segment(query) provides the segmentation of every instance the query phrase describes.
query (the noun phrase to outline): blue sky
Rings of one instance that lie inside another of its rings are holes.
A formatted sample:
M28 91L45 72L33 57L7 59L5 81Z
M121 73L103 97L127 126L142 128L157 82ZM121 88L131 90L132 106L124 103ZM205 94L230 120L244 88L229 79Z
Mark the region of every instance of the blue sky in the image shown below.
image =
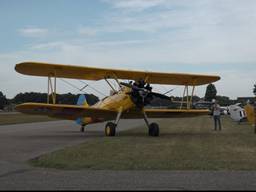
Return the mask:
M0 0L0 22L1 26L0 35L0 90L10 98L20 92L29 91L46 91L46 79L21 75L14 71L15 64L24 61L38 61L78 65L153 71L213 74L220 75L222 79L215 84L219 94L235 98L239 96L252 96L252 87L256 81L255 77L256 65L256 1L250 0L196 0L192 1L188 0L78 0L74 1L56 0ZM69 89L66 85L59 85L58 90L62 93L71 91L76 93L76 90ZM101 82L91 82L106 93L105 84ZM197 88L199 96L204 96L205 86ZM156 90L163 91L174 86L157 86ZM182 88L177 88L172 94L181 96ZM87 91L93 93L92 89Z

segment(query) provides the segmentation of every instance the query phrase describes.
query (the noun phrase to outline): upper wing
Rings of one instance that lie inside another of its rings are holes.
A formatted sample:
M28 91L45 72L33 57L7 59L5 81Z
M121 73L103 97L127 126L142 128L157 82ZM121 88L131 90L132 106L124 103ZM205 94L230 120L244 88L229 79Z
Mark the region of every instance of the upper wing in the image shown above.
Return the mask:
M75 120L78 118L83 117L90 117L100 119L104 121L107 120L111 120L116 118L117 113L114 111L104 109L100 109L96 108L79 106L73 105L51 104L35 103L25 103L20 105L16 106L16 110L17 110L24 113L32 114L47 115L53 117L64 119Z
M149 119L150 118L167 118L192 117L196 116L207 115L209 114L209 110L205 109L165 109L144 109L145 112ZM127 119L132 119L143 118L143 114L142 111L141 111L133 110L135 111L130 111L122 115L122 118Z
M220 79L220 76L204 75L191 74L171 73L148 72L138 71L125 70L109 69L100 68L77 66L69 65L51 64L35 62L24 62L16 65L15 70L20 73L28 75L41 76L47 76L56 77L77 79L94 80L100 80L105 78L109 78L128 79L136 81L140 79L146 79L147 83L160 84L185 85L189 85L193 86L207 84L214 82Z

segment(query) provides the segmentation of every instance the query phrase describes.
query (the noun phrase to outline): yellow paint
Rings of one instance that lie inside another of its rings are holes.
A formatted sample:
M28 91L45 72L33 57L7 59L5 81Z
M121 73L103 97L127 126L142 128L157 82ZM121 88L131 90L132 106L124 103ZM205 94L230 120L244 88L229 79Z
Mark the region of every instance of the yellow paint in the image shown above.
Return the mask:
M125 112L130 109L135 107L135 105L128 94L131 90L131 89L126 87L122 87L122 89L114 95L107 97L101 101L100 101L94 105L90 106L92 108L103 109L107 110L116 111L116 113L120 112L120 110L123 112ZM101 120L96 118L94 119L90 117L86 117L82 119L83 124L89 124L97 122L100 122ZM84 104L86 107L90 107L89 106L86 101L86 103Z
M253 125L255 122L255 116L254 109L253 105L248 104L243 108L245 109L248 121Z
M108 120L115 120L119 111L122 110L122 114L121 118L132 119L143 118L141 110L138 110L128 94L132 90L124 86L120 91L115 94L104 99L92 106L83 106L71 105L55 104L33 103L26 103L16 106L16 109L21 112L32 114L37 114L53 116L58 118L74 120L81 117L81 113L84 118L82 120L84 124L88 124L100 122ZM144 110L149 118L163 118L182 117L202 115L205 115L209 113L209 110L199 109L144 109Z
M142 78L148 83L155 84L160 84L183 85L194 86L208 84L216 81L220 79L220 76L195 74L177 73L150 72L146 71L136 71L130 70L112 69L100 68L81 66L55 64L36 62L24 62L16 65L15 70L20 73L28 75L51 77L68 78L74 79L95 80L99 80L107 78L118 79L126 79L133 80L137 81Z
M109 110L119 112L120 108L122 108L122 111L126 111L130 109L135 107L135 105L132 101L129 95L128 94L131 90L130 88L124 87L121 90L115 94L111 96L107 97L101 101L90 107L97 108L105 109Z
M82 124L86 125L89 124L93 123L94 122L92 118L90 117L84 117L86 118L82 118Z
M148 83L163 84L194 86L206 84L217 81L220 77L216 76L192 74L170 73L149 72L124 70L112 69L108 69L88 67L65 65L31 62L24 62L16 65L15 70L20 73L30 75L51 77L69 78L75 79L96 80L114 78L115 80L120 79L128 79L137 81L142 78ZM15 108L19 111L26 113L47 115L59 118L74 120L78 118L84 117L82 120L84 124L88 124L98 122L116 119L118 113L122 112L122 118L142 118L142 112L138 109L137 109L130 96L131 88L122 86L120 90L114 94L109 96L90 107L86 102L83 106L71 105L53 104L31 103L27 103L19 105ZM174 109L145 109L144 111L147 113L148 117L160 118L165 116L165 118L207 114L208 110L192 110L188 109L184 110ZM55 94L56 90L54 90Z

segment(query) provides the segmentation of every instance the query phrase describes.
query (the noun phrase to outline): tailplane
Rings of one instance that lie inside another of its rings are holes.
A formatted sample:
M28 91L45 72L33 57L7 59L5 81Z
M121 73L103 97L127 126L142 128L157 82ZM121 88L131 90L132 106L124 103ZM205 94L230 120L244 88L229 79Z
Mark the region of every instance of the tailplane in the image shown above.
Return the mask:
M77 105L87 107L89 107L89 105L87 101L86 96L83 94L81 94L78 99L77 101ZM77 119L76 122L77 124L82 125L84 124L83 119L82 117L81 117Z
M83 94L81 94L78 99L77 101L77 105L82 106L88 107L89 105L87 101L86 96Z

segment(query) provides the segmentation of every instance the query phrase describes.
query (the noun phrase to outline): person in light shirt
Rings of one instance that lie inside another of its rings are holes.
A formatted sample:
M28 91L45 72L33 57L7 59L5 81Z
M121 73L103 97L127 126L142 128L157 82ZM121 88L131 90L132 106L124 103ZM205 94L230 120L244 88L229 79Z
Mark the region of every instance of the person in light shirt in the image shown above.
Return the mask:
M221 114L221 110L220 106L217 101L218 100L213 100L214 103L212 107L213 114L214 124L214 130L217 131L217 126L219 129L220 132L221 130L221 119L220 121Z

